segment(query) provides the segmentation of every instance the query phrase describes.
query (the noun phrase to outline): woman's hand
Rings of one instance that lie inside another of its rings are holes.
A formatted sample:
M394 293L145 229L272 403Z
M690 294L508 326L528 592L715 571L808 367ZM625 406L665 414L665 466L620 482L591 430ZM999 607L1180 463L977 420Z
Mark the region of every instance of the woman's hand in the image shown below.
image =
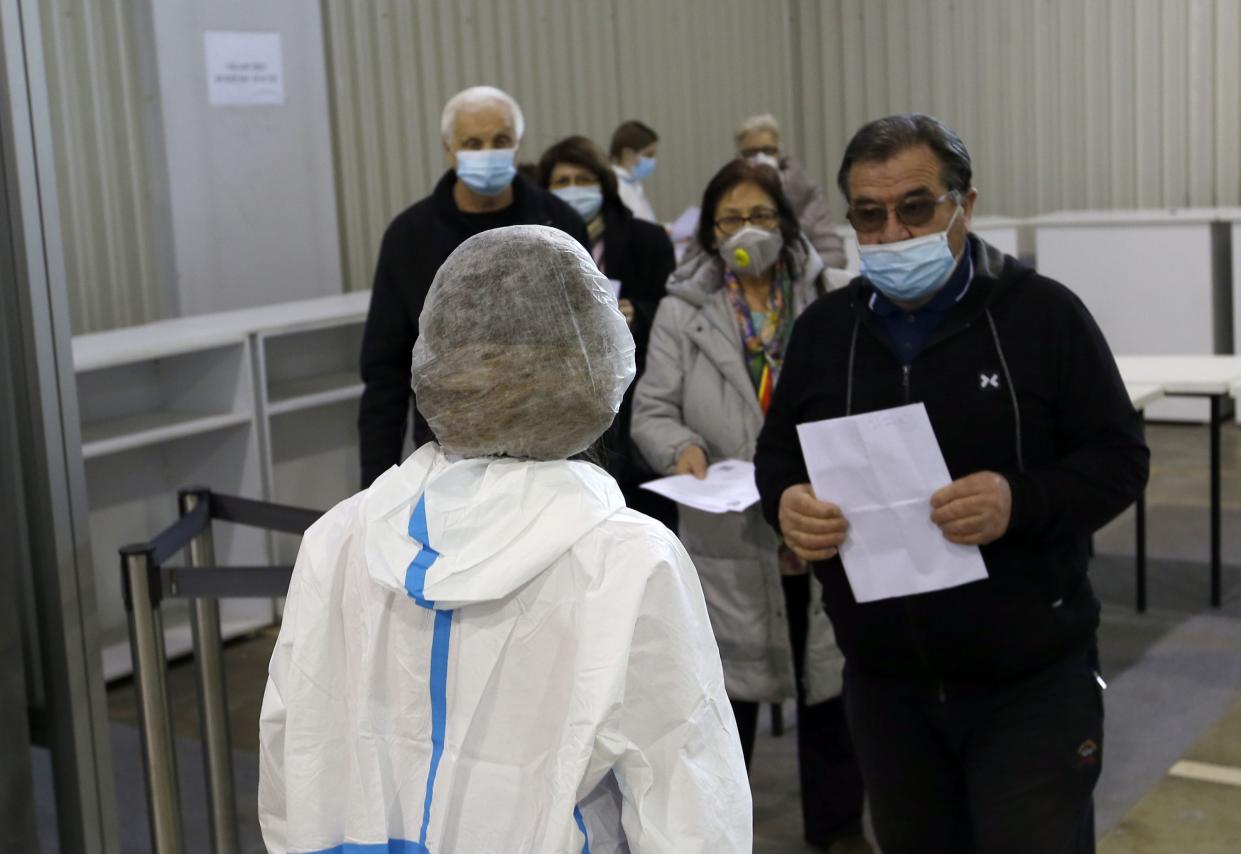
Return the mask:
M685 474L691 474L698 479L705 479L707 472L707 459L703 449L695 445L689 445L679 455L675 465L674 474L678 475Z

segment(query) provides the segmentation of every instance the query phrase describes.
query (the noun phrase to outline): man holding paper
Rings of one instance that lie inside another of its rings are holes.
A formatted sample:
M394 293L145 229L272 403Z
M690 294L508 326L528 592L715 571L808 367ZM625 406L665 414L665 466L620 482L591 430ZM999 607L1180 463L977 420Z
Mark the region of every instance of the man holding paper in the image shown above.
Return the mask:
M755 456L764 514L801 558L812 561L846 661L845 703L884 854L907 852L1093 852L1093 792L1102 760L1102 706L1096 647L1099 606L1086 575L1090 534L1135 501L1147 480L1149 453L1105 339L1084 306L1067 288L1038 274L968 233L975 198L969 154L953 131L927 115L901 114L868 123L849 142L838 177L859 242L863 276L820 300L798 318Z

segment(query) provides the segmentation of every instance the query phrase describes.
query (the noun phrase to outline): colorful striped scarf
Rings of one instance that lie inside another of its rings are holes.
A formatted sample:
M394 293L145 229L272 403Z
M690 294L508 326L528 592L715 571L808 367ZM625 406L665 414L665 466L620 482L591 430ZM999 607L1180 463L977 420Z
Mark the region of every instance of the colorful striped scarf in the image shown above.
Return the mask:
M735 315L741 336L747 368L755 388L761 410L766 414L782 365L783 355L792 327L792 281L781 262L774 270L769 301L770 307L762 328L757 330L741 284L731 270L725 270L726 293Z

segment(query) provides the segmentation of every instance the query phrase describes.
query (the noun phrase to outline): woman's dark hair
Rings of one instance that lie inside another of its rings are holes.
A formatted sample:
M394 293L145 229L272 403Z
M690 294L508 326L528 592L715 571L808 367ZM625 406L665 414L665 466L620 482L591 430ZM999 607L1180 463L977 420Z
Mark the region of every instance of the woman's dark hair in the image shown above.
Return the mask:
M658 141L659 137L651 127L638 120L629 120L624 122L615 130L610 143L610 155L613 160L619 160L624 149L639 151Z
M735 187L744 183L753 183L771 197L779 217L779 230L783 239L781 258L790 274L796 279L800 274L800 267L793 249L800 242L800 228L794 209L785 194L778 172L767 165L753 164L746 160L736 159L730 161L715 174L704 191L696 238L701 247L710 254L718 255L715 233L716 210L724 196Z
M552 172L558 163L569 163L589 170L599 180L605 202L619 202L616 174L606 161L601 150L588 138L578 135L574 135L557 142L546 150L541 157L538 164L538 184L545 189L549 188Z
M848 144L837 177L837 183L843 195L849 200L848 175L853 165L860 162L883 162L910 148L925 145L933 151L941 165L941 178L948 190L964 195L970 191L972 179L971 158L960 137L936 118L922 113L901 113L871 121L856 132Z

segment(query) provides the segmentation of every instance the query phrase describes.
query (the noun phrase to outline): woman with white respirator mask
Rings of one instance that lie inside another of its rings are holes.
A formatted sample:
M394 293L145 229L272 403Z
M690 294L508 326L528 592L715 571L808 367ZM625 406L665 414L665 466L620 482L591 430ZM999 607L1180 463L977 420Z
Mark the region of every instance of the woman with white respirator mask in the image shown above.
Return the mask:
M825 291L823 262L802 233L776 171L738 158L724 166L711 180L704 193L696 238L702 261L674 272L655 318L647 353L646 369L635 394L632 434L638 449L658 472L706 477L708 463L753 460L757 438L777 384L794 320ZM844 839L859 844L863 792L840 700L842 663L829 620L817 603L821 595L806 568L765 523L757 506L738 512L714 514L681 505L678 533L697 568L723 664L726 690L735 715L747 766L753 751L760 705L797 699L797 735L806 841L825 849Z

